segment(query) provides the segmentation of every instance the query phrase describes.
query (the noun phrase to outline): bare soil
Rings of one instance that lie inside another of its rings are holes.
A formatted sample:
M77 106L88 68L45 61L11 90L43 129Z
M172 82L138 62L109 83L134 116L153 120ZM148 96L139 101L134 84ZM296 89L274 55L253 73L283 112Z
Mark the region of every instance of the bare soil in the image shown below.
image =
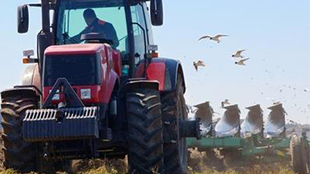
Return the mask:
M280 158L278 159L267 158L259 159L256 158L252 159L242 159L238 157L235 159L229 161L225 161L224 157L220 155L219 151L209 151L199 152L198 150L190 149L189 148L188 163L189 174L295 174L291 169L289 160ZM127 173L127 159L119 160L101 160L98 159L94 160L74 160L72 165L74 173L79 174L85 173L88 174L104 173L105 174L122 174ZM19 173L12 170L5 170L3 166L4 156L2 150L0 151L0 173L5 174L17 174ZM3 146L3 142L0 137L0 145L1 149ZM2 132L0 132L1 137Z

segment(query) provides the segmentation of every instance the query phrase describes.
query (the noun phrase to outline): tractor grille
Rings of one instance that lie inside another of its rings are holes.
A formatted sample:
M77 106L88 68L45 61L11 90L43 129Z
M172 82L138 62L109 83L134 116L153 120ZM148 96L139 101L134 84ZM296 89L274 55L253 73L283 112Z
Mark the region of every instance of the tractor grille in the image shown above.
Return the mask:
M23 120L23 135L25 140L33 142L39 142L67 140L88 139L93 138L98 138L99 136L98 122L99 108L97 107L85 107L83 108L74 108L52 109L43 109L27 110L25 117Z

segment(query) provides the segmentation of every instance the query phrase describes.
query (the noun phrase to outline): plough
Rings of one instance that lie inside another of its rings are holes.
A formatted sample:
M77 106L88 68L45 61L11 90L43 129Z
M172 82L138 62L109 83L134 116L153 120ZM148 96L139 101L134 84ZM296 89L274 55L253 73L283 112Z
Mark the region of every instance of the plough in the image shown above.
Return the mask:
M268 156L275 157L283 157L284 159L291 160L292 167L295 173L310 173L309 169L310 165L310 148L305 131L298 135L298 133L294 133L288 136L286 134L285 117L286 113L281 103L277 103L268 108L270 111L269 115L265 123L263 121L263 112L259 104L247 107L249 111L242 124L240 118L240 111L237 104L224 107L226 110L223 117L217 122L212 122L212 118L214 111L208 102L193 106L197 108L193 116L193 117L201 119L202 138L199 140L191 138L187 139L188 148L194 148L202 152L209 152L216 149L220 151L223 156L224 160L230 158L233 154L234 158L241 157L235 160L248 159L258 157L263 158Z

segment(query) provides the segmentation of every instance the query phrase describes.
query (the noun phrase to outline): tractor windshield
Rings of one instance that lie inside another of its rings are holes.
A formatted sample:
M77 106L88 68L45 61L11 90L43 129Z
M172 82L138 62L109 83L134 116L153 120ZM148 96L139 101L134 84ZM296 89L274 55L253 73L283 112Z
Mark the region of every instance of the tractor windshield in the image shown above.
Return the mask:
M62 0L59 5L56 19L58 24L56 28L57 32L56 36L56 40L57 44L67 44L82 43L81 36L83 34L91 33L92 32L103 33L107 40L111 40L113 44L111 46L116 49L120 50L121 52L126 51L127 41L127 32L126 17L123 2L123 0L109 0L94 1L72 0L68 1Z
M124 4L125 0L59 0L56 9L55 24L57 24L54 28L56 31L56 44L60 45L65 44L73 44L82 43L81 35L93 32L105 34L106 39L112 41L111 47L121 52L122 64L127 66L130 53L134 49L135 53L135 57L133 57L136 68L142 62L147 52L147 45L153 45L153 40L151 26L148 14L148 9L146 3L136 1L130 4L130 11L125 10ZM129 42L128 32L131 28L126 27L132 27L133 42ZM128 15L131 15L131 21L129 26L127 19ZM133 44L135 45L128 45Z
M62 77L66 78L71 85L81 85L85 86L90 85L96 85L100 84L101 75L100 61L100 57L95 54L89 55L47 55L45 59L44 76L43 74L44 80L44 86L53 86L58 78L62 78Z

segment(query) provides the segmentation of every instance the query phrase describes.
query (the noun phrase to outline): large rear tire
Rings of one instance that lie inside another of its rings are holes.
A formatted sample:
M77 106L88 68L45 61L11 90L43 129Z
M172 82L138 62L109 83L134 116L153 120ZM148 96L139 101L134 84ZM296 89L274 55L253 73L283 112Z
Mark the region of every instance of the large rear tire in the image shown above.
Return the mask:
M307 158L306 150L302 142L302 140L299 136L295 135L291 137L290 146L291 162L294 172L297 173L301 174L305 174L309 173L309 168Z
M7 168L12 168L21 172L26 172L35 171L36 167L36 161L35 146L31 143L24 141L22 133L22 121L25 115L25 111L28 109L35 109L38 105L38 101L35 92L31 90L23 89L15 90L5 91L1 93L2 102L1 103L1 110L2 120L1 124L3 128L3 132L2 137L4 144L3 148L4 154L4 166Z
M129 174L144 174L159 173L163 173L164 168L163 163L163 145L162 122L161 107L160 100L160 96L158 91L153 89L135 89L127 94L126 100L127 102L128 130L128 148L128 152Z
M173 140L170 142L164 142L164 152L165 174L171 174L173 173L178 174L182 174L187 173L187 149L186 138L181 137L179 131L179 120L187 120L187 113L185 101L184 96L184 90L183 80L181 74L178 74L177 85L176 90L171 92L167 92L162 95L162 111L164 127L164 133L165 139Z

